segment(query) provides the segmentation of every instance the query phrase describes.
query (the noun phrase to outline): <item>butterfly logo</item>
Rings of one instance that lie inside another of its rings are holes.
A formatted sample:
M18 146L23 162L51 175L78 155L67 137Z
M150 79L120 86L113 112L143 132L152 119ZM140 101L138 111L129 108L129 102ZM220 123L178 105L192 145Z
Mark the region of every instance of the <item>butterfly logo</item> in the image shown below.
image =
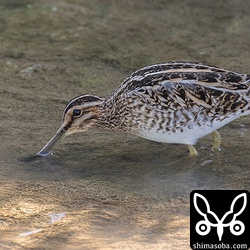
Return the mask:
M196 210L203 218L203 219L196 223L195 229L198 234L202 236L208 235L212 227L217 228L217 234L220 242L221 242L225 227L229 227L231 233L236 236L243 234L245 230L245 226L242 221L236 219L245 209L247 204L247 194L243 193L236 196L233 200L230 206L230 210L223 215L221 219L212 211L211 212L209 203L206 198L202 195L198 193L194 193L193 200L194 206ZM243 199L243 205L239 208L240 200ZM198 206L198 202L199 198L200 200L200 207ZM234 204L238 203L237 208Z

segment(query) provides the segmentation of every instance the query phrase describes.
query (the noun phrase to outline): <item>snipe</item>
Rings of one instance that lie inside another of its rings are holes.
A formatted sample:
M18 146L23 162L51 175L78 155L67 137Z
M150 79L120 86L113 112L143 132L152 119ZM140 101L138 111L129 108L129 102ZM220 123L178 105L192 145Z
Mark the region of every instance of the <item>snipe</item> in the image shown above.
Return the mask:
M93 127L108 129L115 129L125 131L153 141L168 143L187 144L191 155L198 155L194 145L198 139L208 134L212 133L213 137L213 148L219 148L221 140L221 136L216 130L222 127L228 123L241 116L250 114L250 75L237 73L213 66L210 66L198 63L182 62L168 62L145 67L135 72L121 83L122 84L108 98L101 98L97 96L87 94L78 96L69 101L64 111L62 125L56 133L46 145L37 154L43 156L47 155L59 139L65 135L76 132L83 131Z

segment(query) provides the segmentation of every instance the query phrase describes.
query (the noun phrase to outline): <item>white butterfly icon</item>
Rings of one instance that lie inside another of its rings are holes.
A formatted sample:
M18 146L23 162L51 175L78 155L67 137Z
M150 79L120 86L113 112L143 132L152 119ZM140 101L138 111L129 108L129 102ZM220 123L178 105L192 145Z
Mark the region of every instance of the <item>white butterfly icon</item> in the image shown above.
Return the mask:
M212 226L217 228L217 233L219 240L220 241L221 241L223 233L224 233L224 227L229 227L232 234L236 236L243 234L245 230L245 226L242 221L236 219L244 210L246 207L247 201L247 197L246 193L243 193L236 196L233 200L230 207L230 210L223 215L221 219L219 219L217 215L212 211L210 210L210 206L206 198L202 195L198 193L194 193L193 201L196 211L205 219L198 222L195 227L196 231L199 235L203 236L207 235L210 231ZM201 211L201 210L198 206L197 201L199 198L203 200L205 204L206 208L206 212L205 213ZM235 209L236 211L235 205L237 201L242 198L243 198L243 204L241 208L238 212L234 212ZM233 214L233 216L232 220L228 223L223 223L229 214ZM216 223L211 223L213 222L209 221L208 215L211 215L216 221Z

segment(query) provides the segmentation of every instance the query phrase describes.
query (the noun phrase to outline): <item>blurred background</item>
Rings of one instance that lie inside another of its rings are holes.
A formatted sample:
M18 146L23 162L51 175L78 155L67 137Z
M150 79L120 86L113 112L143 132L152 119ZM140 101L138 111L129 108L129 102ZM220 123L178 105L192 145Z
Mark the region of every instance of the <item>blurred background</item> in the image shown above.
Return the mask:
M181 145L168 145L152 142L126 134L103 131L93 131L68 137L54 149L54 155L30 162L28 157L37 153L59 127L64 107L71 98L79 94L90 93L104 97L110 95L126 77L139 68L160 62L179 60L201 62L244 73L249 73L250 57L250 0L212 0L208 1L192 0L139 0L104 0L0 0L0 108L1 120L0 139L0 249L189 249L189 193L195 189L250 189L249 149L250 145L249 116L233 122L220 130L222 137L222 151L211 152L211 137L205 137L196 145L200 155L194 159L189 158L186 147Z

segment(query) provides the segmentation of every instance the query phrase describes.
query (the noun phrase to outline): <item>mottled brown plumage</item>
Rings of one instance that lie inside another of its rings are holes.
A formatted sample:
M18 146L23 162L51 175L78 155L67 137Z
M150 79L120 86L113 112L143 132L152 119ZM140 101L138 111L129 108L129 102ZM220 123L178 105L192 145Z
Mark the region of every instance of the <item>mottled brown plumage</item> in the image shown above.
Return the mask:
M91 127L96 127L123 130L142 137L160 142L188 144L191 156L198 154L193 146L198 139L210 133L213 133L214 143L214 148L218 148L220 144L220 135L216 130L242 115L246 115L250 114L250 89L249 85L250 79L250 75L237 73L212 66L204 65L199 63L181 62L169 62L146 67L135 72L123 82L113 94L106 98L102 98L91 95L83 95L73 98L67 105L64 112L62 125L56 134L45 146L38 154L41 155L46 155L55 143L62 135L85 130Z

